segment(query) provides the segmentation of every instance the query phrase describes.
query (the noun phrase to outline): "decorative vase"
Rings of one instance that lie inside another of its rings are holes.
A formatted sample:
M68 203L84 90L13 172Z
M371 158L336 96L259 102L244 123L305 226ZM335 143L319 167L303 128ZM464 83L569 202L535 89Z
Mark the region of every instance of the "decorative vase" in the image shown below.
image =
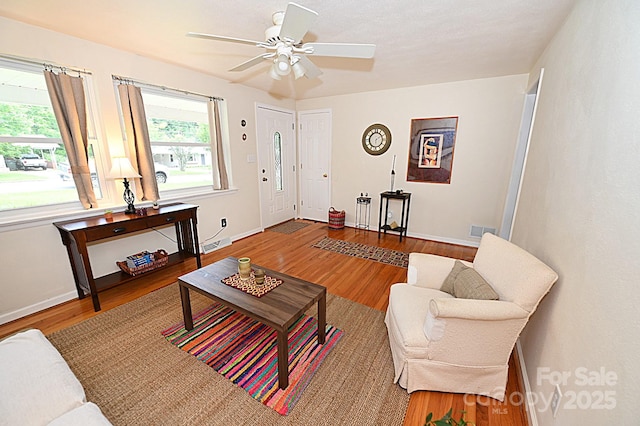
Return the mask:
M238 259L238 272L242 280L247 280L250 278L251 272L251 267L250 258L246 257L243 257Z

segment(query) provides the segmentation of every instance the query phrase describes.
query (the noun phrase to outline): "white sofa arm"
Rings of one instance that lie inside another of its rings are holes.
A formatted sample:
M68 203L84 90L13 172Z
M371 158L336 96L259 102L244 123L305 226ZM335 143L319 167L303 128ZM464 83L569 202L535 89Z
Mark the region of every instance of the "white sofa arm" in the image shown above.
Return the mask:
M455 318L471 320L497 321L515 319L526 319L530 313L516 304L511 302L495 300L483 300L452 298L439 298L430 300L429 310L430 314L437 318Z
M436 289L440 289L442 284L453 268L456 259L431 254L419 253L410 253L407 277L407 284ZM471 262L461 261L465 265L471 267Z
M429 309L423 327L423 331L430 343L430 359L460 365L493 366L507 364L513 346L519 334L526 323L529 313L515 304L507 301L491 301L449 298L439 298L430 300Z

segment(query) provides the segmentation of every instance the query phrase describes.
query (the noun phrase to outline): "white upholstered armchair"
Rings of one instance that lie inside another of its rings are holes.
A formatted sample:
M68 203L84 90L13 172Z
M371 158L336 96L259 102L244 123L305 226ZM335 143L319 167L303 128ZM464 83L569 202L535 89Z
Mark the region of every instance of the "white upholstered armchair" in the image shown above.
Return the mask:
M387 326L395 370L395 381L408 391L427 390L484 395L504 401L509 359L517 338L540 301L557 279L557 274L534 256L511 243L491 234L484 234L473 263L463 262L457 264L455 259L430 254L410 253L407 283L392 284L385 321ZM475 297L474 289L470 292L466 289L459 268L471 267L464 274L478 274L489 284L498 300L479 300L463 297ZM443 283L457 297L442 290Z

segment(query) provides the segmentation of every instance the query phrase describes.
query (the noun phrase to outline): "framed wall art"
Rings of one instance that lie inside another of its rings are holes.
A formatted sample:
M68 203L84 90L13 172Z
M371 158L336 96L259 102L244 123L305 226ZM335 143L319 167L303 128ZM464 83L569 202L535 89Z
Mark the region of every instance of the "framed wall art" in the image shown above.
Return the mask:
M407 182L429 182L450 184L458 117L444 117L442 118L433 118L411 119L411 136L408 163Z

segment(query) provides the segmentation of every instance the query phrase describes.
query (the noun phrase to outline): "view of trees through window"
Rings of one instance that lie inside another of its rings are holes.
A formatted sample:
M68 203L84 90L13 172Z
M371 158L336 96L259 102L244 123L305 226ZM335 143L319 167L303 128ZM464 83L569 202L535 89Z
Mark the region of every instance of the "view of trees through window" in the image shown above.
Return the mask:
M213 174L210 131L207 104L204 98L190 96L176 92L169 93L143 89L142 93L156 171L163 170L168 174L165 182L159 179L159 189L162 196L163 191L190 188L213 185Z
M7 136L37 135L59 139L60 135L56 120L51 107L34 105L16 104L0 104L0 117L3 117L0 121L0 135Z
M210 143L210 134L208 124L200 123L192 121L190 122L166 119L151 118L148 122L150 140L156 142L173 142L178 143L187 141L192 142ZM188 163L192 153L191 147L176 146L172 146L168 148L174 156L178 165L180 171L185 172Z
M4 104L0 103L0 140L4 137L17 137L34 136L54 138L60 139L60 134L55 117L51 108L42 106L28 105ZM23 143L0 143L0 154L6 158L18 158L23 154L33 153L34 148ZM62 144L59 144L57 160L60 161L66 158L66 153ZM41 154L47 160L52 161L48 149L43 149L39 150L36 148L37 153Z

